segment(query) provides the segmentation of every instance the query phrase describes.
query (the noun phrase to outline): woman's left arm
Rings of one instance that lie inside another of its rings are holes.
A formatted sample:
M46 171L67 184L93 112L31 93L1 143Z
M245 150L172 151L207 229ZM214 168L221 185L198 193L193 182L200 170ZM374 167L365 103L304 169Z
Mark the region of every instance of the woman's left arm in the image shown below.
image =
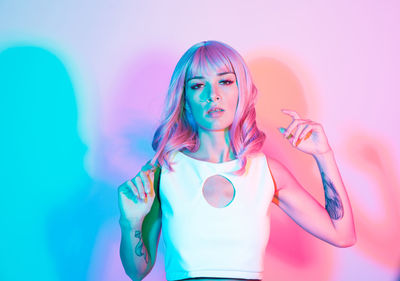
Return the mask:
M333 152L329 145L321 124L312 121L307 119L301 119L296 112L287 110L282 111L293 117L293 121L286 130L281 129L281 131L288 140L298 149L313 156L317 163L320 172L325 195L325 208L308 193L298 182L286 167L279 162L270 158L267 160L276 184L276 188L273 202L276 204L298 224L304 229L315 236L337 247L348 247L354 245L356 241L356 237L352 211L349 199L343 182L335 160Z

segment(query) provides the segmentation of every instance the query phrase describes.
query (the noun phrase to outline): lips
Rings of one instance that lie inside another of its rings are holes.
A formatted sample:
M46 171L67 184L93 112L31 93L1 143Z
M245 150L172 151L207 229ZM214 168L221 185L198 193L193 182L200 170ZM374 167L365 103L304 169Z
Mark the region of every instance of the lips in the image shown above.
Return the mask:
M215 112L220 112L224 111L222 108L218 107L214 107L210 108L207 112L207 114L209 114Z

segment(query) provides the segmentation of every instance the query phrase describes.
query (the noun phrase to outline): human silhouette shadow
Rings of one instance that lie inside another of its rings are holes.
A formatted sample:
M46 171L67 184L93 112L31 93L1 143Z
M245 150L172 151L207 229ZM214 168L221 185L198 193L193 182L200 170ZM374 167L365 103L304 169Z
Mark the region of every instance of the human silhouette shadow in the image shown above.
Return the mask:
M96 155L105 160L98 163L97 172L102 172L98 177L103 177L109 182L113 182L116 187L123 182L134 177L140 169L154 154L151 144L153 136L161 118L163 106L167 93L170 77L172 73L175 60L175 56L164 49L156 49L144 51L132 58L127 57L121 67L117 72L116 79L110 84L114 85L106 96L110 98L106 101L107 109L102 119L106 120L102 125L101 136L98 141ZM145 280L165 280L164 251L163 238L161 233L156 262L150 273L146 276ZM114 257L113 262L121 264L119 257ZM118 247L115 243L114 253L119 251ZM123 272L122 265L118 271ZM104 280L117 280L113 278ZM115 237L120 240L120 235Z
M400 249L399 245L400 229L400 179L398 175L398 168L399 164L393 153L394 148L391 143L374 132L359 128L354 125L344 128L347 136L342 145L343 154L348 162L362 178L367 179L371 184L372 190L361 185L358 193L368 193L362 199L358 196L354 196L352 203L354 215L355 224L358 236L357 241L357 248L366 256L370 259L384 266L394 270L398 269L398 262L400 259Z
M277 128L286 127L291 123L291 118L281 112L282 108L295 110L303 118L308 118L318 122L318 102L317 95L312 89L312 85L307 84L311 79L302 71L290 64L290 61L282 58L273 53L264 52L254 53L248 63L255 84L258 90L258 94L256 106L257 116L257 126L266 133L266 139L262 150L264 154L279 161L286 166L307 191L322 204L324 203L323 187L317 165L312 156L296 149L284 138ZM333 255L334 247L316 238L304 230L292 220L281 209L272 203L270 208L271 218L271 231L265 255L265 280L330 280L334 262Z
M41 47L22 45L9 47L0 53L1 133L1 177L2 193L0 206L2 227L1 240L3 245L0 254L0 280L86 280L96 236L102 223L109 218L115 216L117 211L116 198L114 191L103 184L94 182L87 173L84 166L84 157L87 150L78 133L78 114L74 87L69 74L62 61L52 52Z

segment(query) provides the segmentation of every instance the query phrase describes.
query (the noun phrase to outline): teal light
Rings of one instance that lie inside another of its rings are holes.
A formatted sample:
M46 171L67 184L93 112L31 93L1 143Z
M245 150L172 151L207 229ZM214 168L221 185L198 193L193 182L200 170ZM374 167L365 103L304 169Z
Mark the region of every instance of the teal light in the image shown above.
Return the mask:
M83 160L86 148L79 137L77 129L77 108L74 88L68 73L63 64L54 54L42 48L29 46L16 46L0 52L0 121L1 126L0 149L1 192L0 201L1 222L0 280L84 280L88 267L92 243L88 242L88 235L95 235L83 224L90 225L94 222L88 222L84 211L77 213L79 209L78 204L83 192L88 190L90 182L84 169Z

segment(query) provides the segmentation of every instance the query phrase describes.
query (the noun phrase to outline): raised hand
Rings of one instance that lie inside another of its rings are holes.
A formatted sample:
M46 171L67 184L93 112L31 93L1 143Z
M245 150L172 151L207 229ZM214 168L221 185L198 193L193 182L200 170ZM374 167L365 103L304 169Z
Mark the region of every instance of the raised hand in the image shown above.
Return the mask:
M155 197L154 186L153 188L154 174L155 166L151 166L150 161L148 161L134 178L123 183L118 187L118 199L121 217L121 219L132 222L136 222L143 219L148 214L151 209Z
M292 117L293 119L290 125L286 128L279 128L280 132L290 141L293 146L304 152L309 154L316 155L331 151L331 147L329 146L327 138L321 124L320 124L308 119L302 119L295 111L282 109L281 111L286 114Z

